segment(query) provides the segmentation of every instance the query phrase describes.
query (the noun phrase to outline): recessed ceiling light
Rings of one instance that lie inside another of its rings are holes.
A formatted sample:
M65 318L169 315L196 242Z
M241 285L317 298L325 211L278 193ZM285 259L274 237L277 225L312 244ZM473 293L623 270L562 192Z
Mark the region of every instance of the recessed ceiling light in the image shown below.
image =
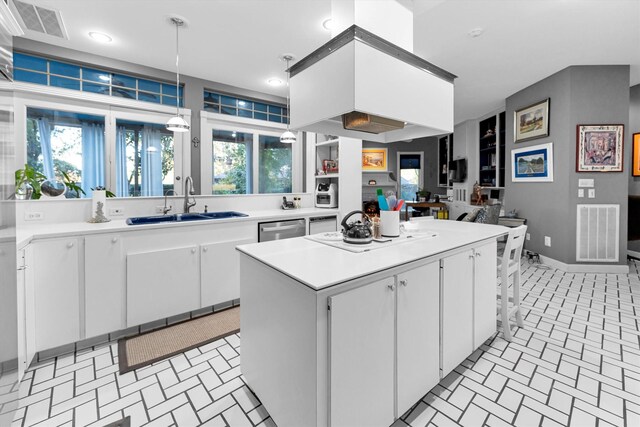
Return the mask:
M333 22L331 18L327 18L329 19L324 20L322 24L323 28L326 30L331 31L333 28Z
M112 37L106 34L98 32L89 32L89 36L94 40L98 42L105 43L109 43L112 41Z
M268 84L272 86L279 86L283 84L283 82L281 79L275 78L271 78L267 80L267 84Z
M475 38L480 36L483 34L484 30L483 28L478 27L473 29L468 32L468 36Z

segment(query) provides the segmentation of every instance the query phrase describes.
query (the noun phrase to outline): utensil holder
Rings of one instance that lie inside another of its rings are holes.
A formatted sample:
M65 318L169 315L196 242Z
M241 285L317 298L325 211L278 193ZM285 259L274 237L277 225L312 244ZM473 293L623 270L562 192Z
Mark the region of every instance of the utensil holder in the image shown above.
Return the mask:
M380 225L381 235L384 237L399 237L400 233L400 211L392 211L384 210L380 212Z

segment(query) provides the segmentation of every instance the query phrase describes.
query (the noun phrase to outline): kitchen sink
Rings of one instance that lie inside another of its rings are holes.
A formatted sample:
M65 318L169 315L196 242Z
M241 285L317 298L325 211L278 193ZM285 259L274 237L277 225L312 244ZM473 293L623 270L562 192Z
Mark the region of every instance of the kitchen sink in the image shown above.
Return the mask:
M127 218L126 223L129 225L135 225L154 224L165 223L186 222L217 219L225 219L239 217L246 217L249 215L234 211L221 211L219 212L190 213L177 214L135 217Z

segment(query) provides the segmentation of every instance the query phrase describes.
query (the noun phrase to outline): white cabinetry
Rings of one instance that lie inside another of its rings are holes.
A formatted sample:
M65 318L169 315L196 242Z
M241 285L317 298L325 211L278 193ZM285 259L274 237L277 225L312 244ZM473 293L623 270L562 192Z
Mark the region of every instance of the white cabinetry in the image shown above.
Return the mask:
M79 257L80 252L79 245L82 239L74 238L63 238L36 242L32 243L33 249L33 263L27 268L32 268L33 272L35 307L35 341L36 351L54 348L66 344L72 343L80 339L80 289L81 265Z
M331 307L330 316L330 426L335 427L389 425L394 421L394 333L395 279L390 277L329 298Z
M438 383L439 377L439 296L439 263L433 262L392 277L380 280L330 297L330 390L331 426L372 425L388 426Z
M142 324L200 308L199 256L197 246L184 247L140 253L131 253L127 255L127 327Z
M32 246L28 245L17 252L17 301L18 365L18 380L22 380L21 379L33 358L35 354L35 316L33 276L32 270L29 266L32 260Z
M93 235L85 237L85 320L86 338L93 337L125 328L124 318L125 297L125 258L122 248L122 240L119 234L106 234L104 235Z
M441 261L443 269L442 280L441 355L442 378L447 375L488 338L496 331L496 242L492 241L483 245L445 258Z
M479 347L490 337L495 333L497 328L496 311L487 310L483 307L496 307L497 294L496 259L497 244L495 240L474 249L474 349Z
M244 244L255 243L256 238L248 238L241 240L234 240L215 243L205 244L200 247L201 255L201 286L202 306L210 306L226 302L240 298L239 254L235 249L236 246Z

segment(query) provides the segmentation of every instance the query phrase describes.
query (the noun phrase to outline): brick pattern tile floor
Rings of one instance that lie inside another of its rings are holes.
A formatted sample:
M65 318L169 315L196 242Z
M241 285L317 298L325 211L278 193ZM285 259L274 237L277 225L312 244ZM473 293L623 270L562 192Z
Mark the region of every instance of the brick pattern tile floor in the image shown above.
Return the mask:
M499 321L498 332L394 423L392 427L461 426L640 426L640 263L631 261L629 274L574 274L523 263L521 296L525 327L517 329L511 343L504 341ZM240 371L240 333L123 375L118 374L117 342L111 343L52 359L31 368L20 385L22 397L13 426L102 426L129 416L132 426L275 426L266 409L246 385Z

